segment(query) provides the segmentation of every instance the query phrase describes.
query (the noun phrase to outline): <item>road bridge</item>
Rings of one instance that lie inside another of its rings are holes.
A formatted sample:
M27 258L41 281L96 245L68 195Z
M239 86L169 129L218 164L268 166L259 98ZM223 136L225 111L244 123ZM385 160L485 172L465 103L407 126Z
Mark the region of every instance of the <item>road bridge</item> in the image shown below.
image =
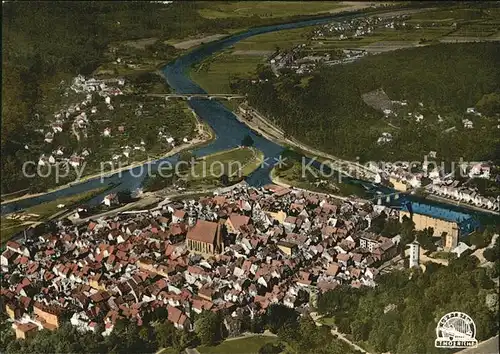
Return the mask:
M149 94L146 96L155 97L161 97L168 101L170 99L175 99L190 100L194 98L203 99L216 100L214 99L221 100L225 100L230 101L234 99L245 99L246 97L245 95L231 94L198 94L195 93L191 94Z

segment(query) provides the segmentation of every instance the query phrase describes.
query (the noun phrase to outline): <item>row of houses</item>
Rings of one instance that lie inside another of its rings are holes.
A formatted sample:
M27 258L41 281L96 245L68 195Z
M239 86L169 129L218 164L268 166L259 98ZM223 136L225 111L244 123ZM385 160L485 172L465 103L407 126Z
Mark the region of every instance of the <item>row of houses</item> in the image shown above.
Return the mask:
M500 211L500 196L494 197L493 196L487 197L481 195L476 189L468 187L464 185L460 186L456 183L451 183L447 184L443 183L444 184L431 184L426 187L426 190L430 193L454 200L490 210L496 211Z

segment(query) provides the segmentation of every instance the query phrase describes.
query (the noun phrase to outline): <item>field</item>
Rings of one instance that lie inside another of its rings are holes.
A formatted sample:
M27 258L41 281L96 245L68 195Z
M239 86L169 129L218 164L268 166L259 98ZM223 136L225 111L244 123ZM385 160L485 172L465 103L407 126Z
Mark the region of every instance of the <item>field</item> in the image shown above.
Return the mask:
M254 78L258 65L267 63L267 58L278 49L285 50L299 44L306 43L305 52L309 55L316 55L326 53L336 49L357 48L364 49L371 53L377 53L418 46L441 41L468 40L460 37L483 38L489 40L493 40L500 35L500 9L494 8L483 11L476 9L439 9L413 14L407 23L418 27L407 29L376 28L371 34L362 37L339 40L337 36L318 39L312 39L312 32L315 27L309 27L280 31L253 36L237 43L231 48L219 54L204 61L190 72L192 79L209 92L217 93L230 92L230 81L236 77L245 78ZM232 10L237 11L230 16L244 16L246 9L243 4L233 3L216 3L202 10L219 11L223 12ZM261 13L265 13L265 7L271 7L281 8L283 3L266 4L261 3L258 8ZM297 3L288 7L291 13L304 4ZM328 5L315 2L315 6L321 7Z
M102 78L111 77L121 77L134 74L146 72L150 72L156 70L166 60L142 59L141 61L133 64L127 65L117 65L113 63L104 63L95 71L95 75Z
M413 15L408 23L416 23L447 27L451 28L449 36L454 37L469 37L484 38L494 36L500 32L500 8L492 8L488 9L457 9L447 10L441 9Z
M334 317L323 317L319 319L319 322L324 325L331 327L335 327L335 321Z
M71 196L58 199L53 201L40 204L24 210L18 214L20 216L25 215L25 220L15 219L11 219L6 216L1 217L1 228L0 233L1 244L7 241L14 234L26 228L31 224L41 222L53 215L69 207L79 203L82 203L105 191L109 187L102 187ZM58 204L63 204L66 208L58 208Z
M271 172L271 178L276 182L283 183L292 186L318 192L327 193L343 196L349 196L354 195L360 197L366 197L367 195L365 190L362 186L343 183L337 172L334 172L332 176L321 178L321 171L311 166L307 170L303 165L301 155L296 152L291 150L287 150L282 155L284 163L281 167L275 166ZM320 163L326 162L324 158L312 156ZM328 170L324 169L325 174L328 174Z
M224 151L217 153L198 159L196 164L192 169L192 176L188 177L189 181L209 180L218 179L221 175L226 174L232 178L236 178L246 176L255 170L260 164L263 158L262 153L254 148L244 147Z
M250 78L256 75L256 69L258 64L265 63L264 56L246 55L232 55L228 50L216 56L208 59L204 61L196 67L190 70L190 77L209 93L231 93L230 80L235 77Z
M487 15L491 14L493 15L498 14L498 9L489 9L485 10L477 9L469 9L461 8L459 9L437 9L416 14L412 15L412 20L427 21L434 21L457 20L475 20L483 18Z
M243 178L249 175L259 167L264 158L263 153L254 148L248 147L241 147L223 151L196 159L195 164L183 170L177 170L175 173L173 169L163 169L162 173L147 179L144 185L145 190L149 192L178 187L180 186L190 189L188 190L209 189L221 185L220 177L225 174L228 175L228 183L234 183L238 182Z
M284 49L300 43L305 43L311 36L311 31L313 27L306 27L302 28L292 29L273 32L257 35L236 43L234 47L235 50L270 50L274 51L278 48Z
M267 343L275 343L279 340L275 337L265 336L254 336L252 337L234 340L227 340L216 346L211 347L205 346L200 346L196 348L201 354L254 354L258 353L260 348Z
M288 17L302 15L308 15L322 13L327 13L351 7L347 4L324 1L306 1L302 2L288 1L265 2L263 1L242 1L224 2L212 1L206 3L205 7L197 11L202 16L209 19L226 18L236 18L257 16L263 18L273 18Z
M230 84L231 80L237 77L242 78L255 78L258 64L265 64L269 56L278 48L289 48L296 44L305 42L312 27L307 28L282 31L259 35L250 38L237 43L234 47L209 58L190 70L190 77L205 90L210 93L231 93ZM234 108L231 102L224 102L225 105Z

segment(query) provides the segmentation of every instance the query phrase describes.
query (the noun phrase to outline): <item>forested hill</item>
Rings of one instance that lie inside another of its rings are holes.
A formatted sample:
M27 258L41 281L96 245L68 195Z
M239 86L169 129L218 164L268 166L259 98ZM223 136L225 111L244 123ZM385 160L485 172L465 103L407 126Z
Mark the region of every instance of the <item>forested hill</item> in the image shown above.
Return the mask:
M462 157L466 159L498 159L500 152L497 116L500 110L500 44L496 43L470 43L466 44L439 44L368 56L352 64L323 67L306 78L291 72L276 78L266 69L261 70L260 76L270 79L261 83L237 82L234 89L249 93L250 104L272 119L290 135L306 143L335 155L353 159L359 156L361 160L402 159L417 159L432 150L437 151L440 158L451 161ZM382 88L391 100L405 100L409 103L399 111L396 117L384 118L384 114L367 105L361 95ZM394 138L391 143L380 145L377 140L383 132L390 132ZM466 117L465 112L468 107L474 107L483 112L483 117ZM463 118L474 120L474 129L464 129ZM421 114L425 117L418 123L412 114Z

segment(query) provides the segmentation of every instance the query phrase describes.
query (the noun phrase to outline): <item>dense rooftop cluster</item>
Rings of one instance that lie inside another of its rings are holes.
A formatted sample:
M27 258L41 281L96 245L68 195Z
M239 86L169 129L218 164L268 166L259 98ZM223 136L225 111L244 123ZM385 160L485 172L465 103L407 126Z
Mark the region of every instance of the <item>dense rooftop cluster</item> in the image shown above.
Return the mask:
M346 201L340 202L328 196L270 185L259 189L246 186L239 186L224 194L180 202L163 202L146 213L124 214L77 225L60 223L57 232L39 235L24 241L9 241L0 259L5 280L9 285L2 288L2 300L20 338L26 337L26 333L43 328L53 329L69 319L73 325L84 331L95 331L99 323L104 324L104 334L109 334L118 319L125 318L137 321L139 325L148 321L157 309L164 309L176 327L191 330L193 312L214 311L228 317L253 316L264 312L270 304L279 303L305 312L318 294L343 284L359 287L375 285L376 265L394 256L396 252L395 241L366 231L372 220L386 208ZM389 208L389 217L398 217Z

